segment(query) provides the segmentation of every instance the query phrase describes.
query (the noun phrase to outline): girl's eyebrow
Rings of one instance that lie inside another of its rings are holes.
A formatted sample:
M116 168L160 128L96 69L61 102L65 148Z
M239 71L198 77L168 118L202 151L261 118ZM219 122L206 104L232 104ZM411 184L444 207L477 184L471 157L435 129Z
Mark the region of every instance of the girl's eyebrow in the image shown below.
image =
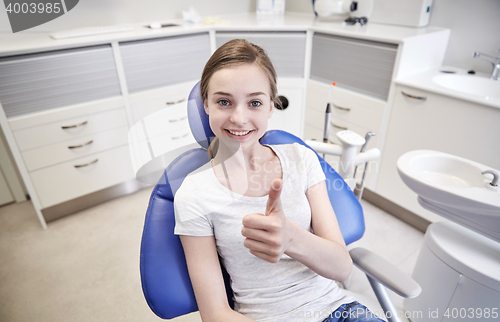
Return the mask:
M213 95L217 95L228 96L233 96L229 93L227 93L220 91L213 93Z
M263 92L253 92L255 93L251 93L247 96L254 96L267 95Z
M232 98L232 94L220 91L218 91L212 94L214 95L231 96ZM266 95L266 93L262 92L254 92L247 95L248 97L255 96Z

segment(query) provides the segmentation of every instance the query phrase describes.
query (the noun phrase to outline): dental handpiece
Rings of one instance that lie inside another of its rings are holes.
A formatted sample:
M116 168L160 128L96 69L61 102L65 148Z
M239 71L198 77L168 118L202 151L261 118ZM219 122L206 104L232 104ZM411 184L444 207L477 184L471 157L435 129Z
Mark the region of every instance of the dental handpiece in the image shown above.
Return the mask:
M323 141L324 143L328 143L329 137L329 131L331 116L331 107L330 103L327 103L327 105L325 113L324 133L323 137Z
M323 141L324 143L328 143L329 139L329 132L331 116L331 108L330 103L327 103L327 105L325 113L325 121L324 128ZM325 154L324 152L322 156L324 160L325 158Z

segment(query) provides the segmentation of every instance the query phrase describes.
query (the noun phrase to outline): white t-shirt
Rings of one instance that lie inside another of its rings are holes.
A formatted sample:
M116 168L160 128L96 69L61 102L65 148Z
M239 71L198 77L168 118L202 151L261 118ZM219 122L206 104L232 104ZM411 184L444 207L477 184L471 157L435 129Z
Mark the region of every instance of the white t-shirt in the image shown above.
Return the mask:
M219 182L210 163L209 163L187 176L175 196L174 203L176 225L174 234L196 236L215 236L217 249L231 278L231 286L234 294L235 310L257 321L322 321L341 304L353 302L354 298L344 296L335 282L319 275L301 263L284 254L278 263L270 263L252 255L244 245L244 238L241 233L243 216L253 213L265 213L268 196L258 197L250 197L237 194L228 189ZM270 146L279 158L282 167L283 179L283 186L281 194L281 201L285 215L306 230L311 231L311 209L305 194L308 188L324 180L325 176L315 153L298 143L283 145Z

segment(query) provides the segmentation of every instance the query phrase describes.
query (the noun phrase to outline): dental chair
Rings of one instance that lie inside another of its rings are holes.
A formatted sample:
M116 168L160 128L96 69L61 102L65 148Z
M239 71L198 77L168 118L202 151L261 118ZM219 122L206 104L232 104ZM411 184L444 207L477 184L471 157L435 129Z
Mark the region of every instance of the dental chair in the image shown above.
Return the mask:
M187 175L209 161L207 149L214 135L211 130L204 110L198 83L191 91L188 102L188 115L190 127L194 137L201 146L180 154L167 168L153 190L147 210L143 232L140 257L140 267L142 286L147 303L155 314L164 319L170 319L199 310L198 309L188 272L182 246L179 237L173 233L175 224L173 201L178 188ZM355 265L365 273L385 314L382 318L392 321L400 321L397 311L388 294L386 288L406 298L413 298L420 294L421 288L415 281L388 262L368 250L360 248L354 248L349 251ZM347 245L361 238L365 230L363 211L359 202L349 187L333 168L318 155L319 160L326 176L327 182L336 183L327 185L329 197L338 220L343 237ZM287 144L297 142L309 148L302 140L284 131L272 130L265 133L261 140L261 144ZM233 306L232 293L229 276L222 265L222 267L229 304Z

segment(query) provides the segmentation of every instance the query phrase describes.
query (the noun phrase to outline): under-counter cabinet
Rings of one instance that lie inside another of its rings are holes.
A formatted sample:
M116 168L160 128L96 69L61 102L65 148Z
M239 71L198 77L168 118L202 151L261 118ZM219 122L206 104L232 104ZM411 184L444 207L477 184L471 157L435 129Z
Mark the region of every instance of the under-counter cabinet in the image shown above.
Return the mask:
M74 212L86 206L85 202L67 204L71 200L134 178L126 149L127 143L123 136L128 129L128 125L114 58L110 45L95 46L0 58L0 100L2 107L2 126L23 178L42 225L69 212Z
M381 161L379 177L375 192L393 202L432 222L442 220L439 216L424 209L418 204L417 195L408 188L399 177L396 164L399 157L407 152L420 149L441 151L478 162L496 169L500 169L500 150L498 140L500 136L500 109L425 91L406 86L398 85L395 92L395 97L388 129L386 142Z
M382 129L382 121L391 85L396 59L398 45L386 43L341 37L320 33L314 33L312 41L311 74L307 86L307 112L305 122L305 139L323 140L325 113L327 102L331 103L331 120L329 126L329 143L340 144L336 133L343 130L351 130L363 136L369 131L378 134ZM327 160L336 170L340 166L338 157L326 156ZM367 148L377 147L378 135L370 140ZM374 171L368 171L368 182L372 175ZM335 87L331 86L332 81L337 82ZM358 171L356 175L361 176L362 171Z

